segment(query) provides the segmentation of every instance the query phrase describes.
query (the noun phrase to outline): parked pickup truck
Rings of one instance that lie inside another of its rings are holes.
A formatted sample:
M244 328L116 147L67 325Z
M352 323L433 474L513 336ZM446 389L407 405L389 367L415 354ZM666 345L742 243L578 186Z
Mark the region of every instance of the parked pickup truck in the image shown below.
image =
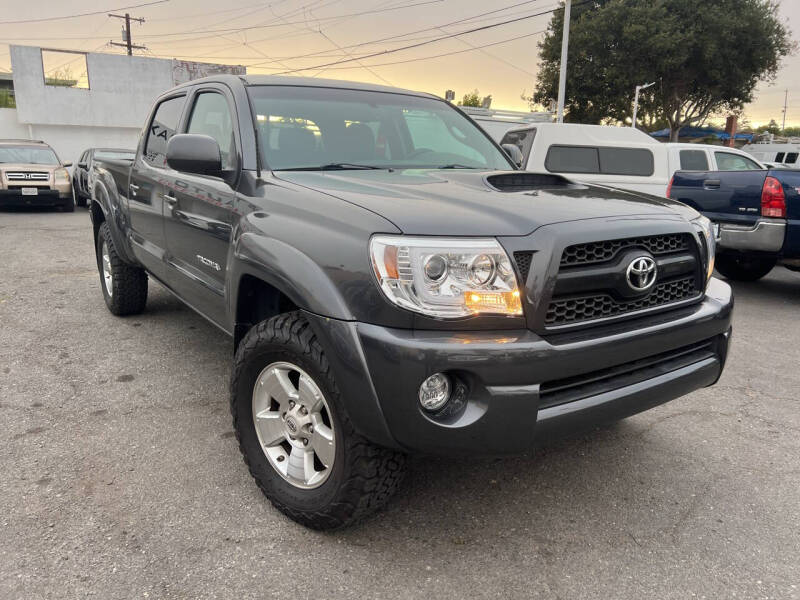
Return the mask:
M719 273L732 280L753 281L764 277L779 263L792 270L800 271L800 170L772 169L723 172L677 172L672 179L668 195L696 209L713 221L718 232L718 252L716 267Z
M235 352L230 388L233 422L242 453L254 479L275 506L300 523L318 529L342 527L370 513L388 499L400 482L406 452L488 455L523 451L539 440L632 415L717 381L725 363L731 324L731 287L713 277L714 241L709 221L681 203L574 183L560 176L517 171L499 146L459 110L434 96L379 86L315 79L225 75L184 84L159 97L145 126L134 162L96 160L91 211L102 294L112 314L129 315L144 310L149 279L157 281L232 338Z

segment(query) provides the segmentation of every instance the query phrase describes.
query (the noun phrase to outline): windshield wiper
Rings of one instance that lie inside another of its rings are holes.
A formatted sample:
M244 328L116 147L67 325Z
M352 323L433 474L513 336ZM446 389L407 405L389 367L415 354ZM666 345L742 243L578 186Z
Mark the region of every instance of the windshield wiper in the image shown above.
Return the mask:
M294 171L316 171L339 170L379 170L383 168L378 166L349 163L329 163L324 165L307 167L300 167L281 169L279 170Z
M478 167L469 166L461 164L455 163L451 164L450 164L437 167L439 169L475 169Z

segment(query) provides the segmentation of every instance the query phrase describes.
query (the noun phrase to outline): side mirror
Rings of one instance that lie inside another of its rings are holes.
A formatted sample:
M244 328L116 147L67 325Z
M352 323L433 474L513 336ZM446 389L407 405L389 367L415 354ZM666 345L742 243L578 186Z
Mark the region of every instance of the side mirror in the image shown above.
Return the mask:
M519 148L515 145L506 143L507 144L502 144L502 148L511 159L518 168L523 168L524 157L522 153Z
M221 155L219 146L216 140L210 136L198 134L176 134L167 142L166 161L170 168L180 172L210 175L220 175L222 171Z
M65 168L71 167L73 163L71 162L66 162L62 164L62 167Z
M86 170L88 166L86 162L78 162L77 165L78 168Z

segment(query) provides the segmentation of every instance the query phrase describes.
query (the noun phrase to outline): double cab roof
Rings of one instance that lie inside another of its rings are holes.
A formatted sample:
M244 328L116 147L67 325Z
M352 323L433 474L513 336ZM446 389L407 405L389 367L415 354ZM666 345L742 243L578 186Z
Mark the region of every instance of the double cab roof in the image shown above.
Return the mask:
M214 82L225 83L229 85L241 82L248 86L268 85L277 86L295 86L344 89L396 93L439 99L439 97L432 94L388 86L358 82L309 77L266 75L217 75L190 81L176 87L184 87L196 85L200 83Z

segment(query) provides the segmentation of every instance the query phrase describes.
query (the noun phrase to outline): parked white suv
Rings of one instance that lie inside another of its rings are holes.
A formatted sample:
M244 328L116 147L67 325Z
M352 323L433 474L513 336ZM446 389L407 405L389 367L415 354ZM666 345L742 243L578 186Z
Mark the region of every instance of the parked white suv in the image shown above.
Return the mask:
M502 138L501 144L513 144L521 151L523 158L522 165L526 170L561 174L579 181L665 196L672 175L677 171L722 171L764 169L764 165L740 150L721 146L681 143L660 143L639 129L577 124L539 123L511 129Z

